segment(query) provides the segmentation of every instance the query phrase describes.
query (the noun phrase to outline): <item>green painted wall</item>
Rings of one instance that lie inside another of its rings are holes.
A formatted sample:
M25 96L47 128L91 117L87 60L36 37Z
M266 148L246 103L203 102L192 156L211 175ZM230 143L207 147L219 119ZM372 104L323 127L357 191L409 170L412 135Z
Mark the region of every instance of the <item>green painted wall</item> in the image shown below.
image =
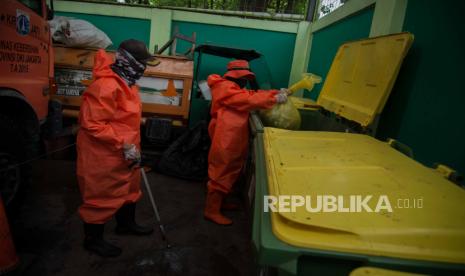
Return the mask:
M120 42L126 39L132 38L144 41L148 46L150 39L150 20L139 19L108 16L84 14L82 13L56 12L56 15L72 17L86 20L90 22L107 34L114 44L108 48L111 49L116 49Z
M449 5L434 1L409 0L403 29L415 34L415 41L405 60L396 83L382 115L378 132L381 138L388 137L393 137L408 145L413 149L416 159L428 165L438 162L451 166L463 174L465 173L465 54L463 47L463 40L465 33L463 26L463 12L465 8L465 1L455 1Z
M235 27L231 27L208 24L203 24L188 22L172 21L172 32L177 26L180 33L191 36L192 32L196 32L197 36L197 44L208 43L240 48L247 49L254 49L264 55L271 72L274 83L276 87L287 87L292 64L294 47L296 35L295 33L288 33ZM205 70L199 74L204 79L206 75L214 72L223 74L226 70L227 59L221 59L205 56L201 68ZM186 43L179 43L177 52L183 52L186 48Z
M365 38L369 36L374 10L373 6L371 6L361 11L323 29L313 33L313 37L308 68L307 71L323 77L323 81L328 72L334 57L340 45L345 42ZM304 92L304 97L309 97L313 99L317 98L322 87L323 82L320 84L316 85L311 93L307 91Z

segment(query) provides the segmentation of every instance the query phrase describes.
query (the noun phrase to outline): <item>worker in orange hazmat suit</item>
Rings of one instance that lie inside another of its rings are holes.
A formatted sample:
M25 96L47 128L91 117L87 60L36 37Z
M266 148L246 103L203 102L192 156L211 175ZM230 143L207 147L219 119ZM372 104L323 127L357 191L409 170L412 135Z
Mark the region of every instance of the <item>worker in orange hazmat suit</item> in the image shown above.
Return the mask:
M239 175L247 155L249 134L248 121L250 111L258 109L268 109L277 103L284 103L287 99L287 90L266 90L253 91L246 89L247 82L256 76L250 71L248 62L244 60L233 60L227 66L227 71L223 77L213 74L208 77L208 84L212 92L211 119L208 130L212 142L209 154L209 164L208 169L209 181L207 185L208 190L204 214L205 218L222 225L228 225L232 223L230 219L221 214L223 199L230 191Z
M93 71L93 81L83 94L83 99L79 115L80 128L77 138L77 176L83 202L79 209L79 214L84 222L84 248L105 257L114 257L121 254L120 248L107 242L103 237L105 223L115 215L117 221L116 234L148 235L154 232L152 228L138 225L135 221L135 205L141 196L139 171L130 169L129 166L132 162L140 160L140 135L141 105L138 89L134 84L143 74L147 65L155 65L158 61L151 56L143 42L131 39L122 42L115 55L115 61L101 49L95 55Z

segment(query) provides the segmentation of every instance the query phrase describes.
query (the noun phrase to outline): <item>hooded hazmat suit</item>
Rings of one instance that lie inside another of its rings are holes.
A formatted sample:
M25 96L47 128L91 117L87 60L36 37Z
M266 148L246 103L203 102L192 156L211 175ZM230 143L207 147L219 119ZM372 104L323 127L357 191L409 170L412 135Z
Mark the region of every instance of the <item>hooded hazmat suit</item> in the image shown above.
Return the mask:
M140 185L140 174L138 170L132 170L128 168L130 161L123 159L123 144L134 144L140 150L140 136L141 104L137 86L130 86L109 67L113 62L112 58L106 54L104 50L99 50L95 56L93 72L94 81L84 92L79 117L80 128L77 138L77 171L78 181L84 203L79 207L79 214L84 222L94 224L102 224L108 221L122 205L129 203L135 203L141 196Z
M249 133L248 120L250 111L258 109L267 109L272 107L276 102L275 96L278 92L277 90L257 91L258 92L240 88L240 86L234 82L215 74L208 76L208 84L211 88L212 94L211 120L209 126L209 133L212 142L209 154L209 163L208 172L209 176L208 191L218 191L224 194L229 193L235 181L237 180L247 155L249 139Z

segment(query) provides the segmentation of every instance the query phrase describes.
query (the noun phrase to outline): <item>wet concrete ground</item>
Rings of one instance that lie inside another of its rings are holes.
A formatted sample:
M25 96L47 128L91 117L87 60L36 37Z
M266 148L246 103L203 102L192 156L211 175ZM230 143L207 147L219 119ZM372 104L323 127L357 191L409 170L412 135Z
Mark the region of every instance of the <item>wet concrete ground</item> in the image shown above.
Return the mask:
M181 265L181 270L175 270L160 266L159 259L163 243L157 227L153 235L146 237L120 236L113 234L115 224L114 220L107 224L105 231L107 239L123 248L123 253L119 258L105 259L84 250L81 245L83 237L82 225L76 211L81 201L75 175L75 161L51 160L42 160L34 163L34 184L26 190L20 212L12 223L17 248L22 263L12 275L70 275L176 275L176 271L181 275L253 275L254 268L250 238L249 220L243 211L225 213L235 221L232 226L219 226L204 220L202 213L205 196L205 183L186 181L150 172L148 177L169 237L174 245L173 252L178 254L177 264ZM144 196L138 205L137 216L139 222L155 225L153 214L148 198Z

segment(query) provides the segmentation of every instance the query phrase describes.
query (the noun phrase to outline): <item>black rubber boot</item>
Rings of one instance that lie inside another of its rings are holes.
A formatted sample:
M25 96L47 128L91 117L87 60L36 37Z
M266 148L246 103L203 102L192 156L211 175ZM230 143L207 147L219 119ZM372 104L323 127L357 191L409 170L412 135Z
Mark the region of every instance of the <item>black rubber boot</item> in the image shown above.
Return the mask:
M150 235L153 231L153 227L149 226L144 226L138 225L135 221L135 213L136 203L128 204L122 206L117 212L115 216L117 223L116 229L115 230L116 234L123 235Z
M84 248L87 250L95 253L103 257L115 257L119 256L122 252L121 248L115 246L107 242L103 238L104 228L104 224L92 224L84 223L84 233L85 231Z

